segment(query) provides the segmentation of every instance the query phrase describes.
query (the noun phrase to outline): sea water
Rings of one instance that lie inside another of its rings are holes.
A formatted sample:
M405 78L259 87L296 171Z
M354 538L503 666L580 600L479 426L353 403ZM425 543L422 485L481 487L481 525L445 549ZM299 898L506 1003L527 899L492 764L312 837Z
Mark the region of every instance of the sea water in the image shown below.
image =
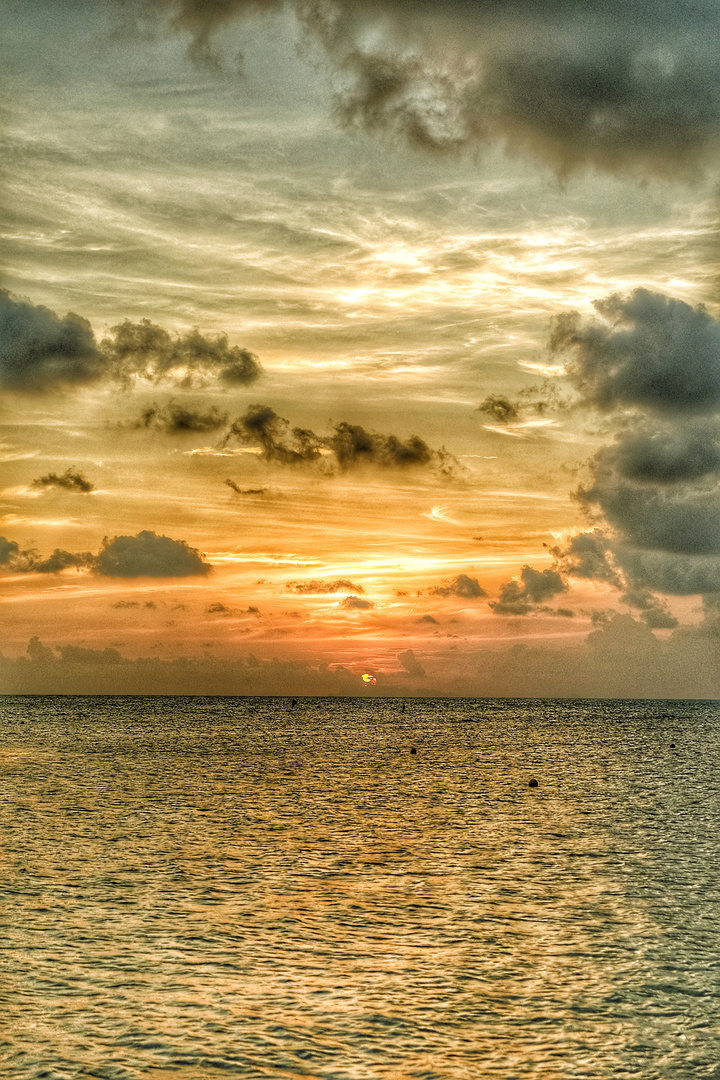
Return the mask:
M599 1077L606 1078L720 1078L720 704L709 702L498 700L411 700L386 700L230 698L0 697L1 873L0 1075L7 1080L98 1078L102 1080L186 1080L221 1076L370 1080Z

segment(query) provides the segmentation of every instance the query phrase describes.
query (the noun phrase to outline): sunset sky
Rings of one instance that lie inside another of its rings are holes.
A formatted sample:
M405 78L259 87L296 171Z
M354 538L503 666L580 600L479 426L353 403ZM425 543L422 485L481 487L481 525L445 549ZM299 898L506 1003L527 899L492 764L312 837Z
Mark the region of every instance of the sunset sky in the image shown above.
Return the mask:
M143 690L190 692L519 693L720 696L720 306L719 302L720 14L712 0L412 0L2 0L3 292L0 296L0 550L3 675L7 690Z

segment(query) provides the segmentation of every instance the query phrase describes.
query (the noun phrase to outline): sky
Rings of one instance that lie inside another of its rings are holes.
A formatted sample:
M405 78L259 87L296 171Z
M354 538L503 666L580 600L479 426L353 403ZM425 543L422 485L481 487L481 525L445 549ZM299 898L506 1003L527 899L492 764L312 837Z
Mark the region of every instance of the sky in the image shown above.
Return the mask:
M102 692L720 697L720 307L719 300L720 14L711 0L412 0L2 0L2 250L0 306L0 685L7 692Z

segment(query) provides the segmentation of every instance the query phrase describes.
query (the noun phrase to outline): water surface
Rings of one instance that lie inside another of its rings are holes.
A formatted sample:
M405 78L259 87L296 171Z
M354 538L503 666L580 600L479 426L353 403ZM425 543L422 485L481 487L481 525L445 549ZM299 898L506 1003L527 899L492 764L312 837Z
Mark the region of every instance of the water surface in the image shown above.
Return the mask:
M720 704L700 702L408 701L341 699L289 699L0 697L0 836L2 840L2 975L0 979L0 1075L9 1079L193 1080L227 1074L274 1079L373 1080L596 1077L601 1078L720 1078L720 873L716 851L720 813Z

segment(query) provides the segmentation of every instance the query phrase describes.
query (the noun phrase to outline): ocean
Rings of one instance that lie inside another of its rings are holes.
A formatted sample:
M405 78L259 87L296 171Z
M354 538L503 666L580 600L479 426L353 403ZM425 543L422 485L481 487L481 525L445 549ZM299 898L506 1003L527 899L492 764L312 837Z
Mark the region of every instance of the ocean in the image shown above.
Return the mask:
M277 1080L482 1080L486 1078L720 1078L720 703L695 701L407 700L353 699L213 698L136 697L0 697L1 870L0 1075L5 1079L197 1080L228 1075Z

